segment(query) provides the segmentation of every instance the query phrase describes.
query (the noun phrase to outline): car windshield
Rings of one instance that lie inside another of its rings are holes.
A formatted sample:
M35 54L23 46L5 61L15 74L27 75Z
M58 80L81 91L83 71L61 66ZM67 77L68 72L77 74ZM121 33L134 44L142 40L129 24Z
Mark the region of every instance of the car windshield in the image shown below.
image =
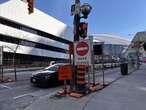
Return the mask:
M46 70L53 71L57 71L59 67L59 65L52 65L44 69Z

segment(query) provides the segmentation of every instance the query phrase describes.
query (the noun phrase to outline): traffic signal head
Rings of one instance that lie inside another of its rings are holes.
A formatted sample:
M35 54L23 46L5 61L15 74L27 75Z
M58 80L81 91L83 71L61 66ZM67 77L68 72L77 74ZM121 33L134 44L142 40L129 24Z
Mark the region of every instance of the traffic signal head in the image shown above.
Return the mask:
M34 0L27 0L28 4L28 13L30 14L34 12Z
M83 22L79 24L79 33L80 37L84 39L85 38L87 37L87 32L88 24L84 22Z

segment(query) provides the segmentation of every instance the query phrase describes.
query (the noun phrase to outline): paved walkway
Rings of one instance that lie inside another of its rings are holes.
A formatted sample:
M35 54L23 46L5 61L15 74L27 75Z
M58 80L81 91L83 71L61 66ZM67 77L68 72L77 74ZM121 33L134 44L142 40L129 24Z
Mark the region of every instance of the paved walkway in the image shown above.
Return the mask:
M28 68L16 68L17 73L18 72L29 71L39 70L45 67L30 67ZM14 68L10 69L4 69L3 72L5 73L9 73L14 72Z
M37 100L25 109L26 110L146 110L146 64L145 64L141 66L140 70L138 70L131 74L127 76L123 76L122 78L115 82L111 85L102 90L89 95L80 99L76 99L69 97L62 98L58 99L55 99L51 97L53 93L41 98Z

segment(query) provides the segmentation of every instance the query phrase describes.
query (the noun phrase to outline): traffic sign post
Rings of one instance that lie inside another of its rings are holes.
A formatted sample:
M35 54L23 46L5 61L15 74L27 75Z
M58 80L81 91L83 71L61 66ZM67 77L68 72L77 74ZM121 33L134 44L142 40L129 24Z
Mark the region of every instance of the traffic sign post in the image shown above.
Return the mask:
M74 43L80 41L79 32L80 19L83 18L87 19L88 16L91 10L92 9L90 5L86 3L81 6L80 4L80 0L75 0L75 5L74 3L71 7L71 13L72 17L74 14L74 19L73 23L74 27L73 34L74 32ZM76 58L77 58L75 54L75 50L74 49L73 58L73 69L71 88L72 90L76 90L77 85L76 81L77 77L77 65ZM84 30L84 33L80 34L85 38L86 34L85 36L86 32ZM83 16L80 15L82 14ZM80 52L79 53L80 55ZM82 52L81 53L82 55Z
M92 45L93 47L91 39L83 39L85 40L81 40L79 41L74 43L74 55L75 57L74 61L76 66L78 67L81 65L85 67L82 69L87 70L88 70L90 66L91 68L92 64L92 51L93 53L92 49ZM84 80L87 73L87 71L82 72L80 69L81 68L77 68L77 80L78 78L77 83L77 87L78 87L77 90L81 92L84 92L84 94L87 90L86 84L86 80ZM89 76L90 78L89 74L88 72L88 80L89 78L90 80ZM81 75L80 72L83 73L81 77ZM78 82L80 82L83 84L79 84ZM89 84L89 80L88 81ZM81 80L83 81L80 81Z
M58 71L59 75L58 79L61 80L65 81L64 82L64 88L62 89L64 89L62 93L60 94L65 95L67 94L67 80L71 80L72 78L72 66L70 65L63 65L65 66L60 66Z

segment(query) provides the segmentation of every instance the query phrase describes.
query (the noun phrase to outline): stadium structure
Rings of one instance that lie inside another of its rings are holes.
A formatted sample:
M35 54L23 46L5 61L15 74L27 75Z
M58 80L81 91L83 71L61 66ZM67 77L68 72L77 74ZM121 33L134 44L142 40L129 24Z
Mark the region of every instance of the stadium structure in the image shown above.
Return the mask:
M110 55L118 57L120 57L121 54L124 49L127 48L130 43L130 41L122 38L122 37L116 35L108 34L93 34L90 36L93 36L94 40L94 42L103 42L104 46L103 44L103 53L106 55Z
M12 61L15 52L15 55L16 63L20 65L21 64L37 64L42 63L46 64L50 61L61 60L67 60L68 56L67 52L68 46L73 40L73 29L62 22L54 18L35 8L33 14L29 15L28 14L27 5L25 2L18 0L9 0L5 2L0 4L0 46L3 46L4 50L4 55L3 59L5 64L11 63L8 61ZM104 42L104 53L118 56L124 48L128 46L130 42L129 41L114 35L106 34L91 34L94 38L94 42Z

